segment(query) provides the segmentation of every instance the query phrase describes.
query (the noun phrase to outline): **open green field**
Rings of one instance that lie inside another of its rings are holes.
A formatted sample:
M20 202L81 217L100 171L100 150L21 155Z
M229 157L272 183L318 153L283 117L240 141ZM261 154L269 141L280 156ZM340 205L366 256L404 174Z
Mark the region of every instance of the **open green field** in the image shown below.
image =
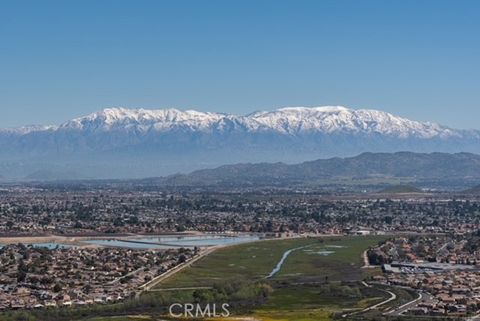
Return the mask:
M339 281L344 280L361 280L364 274L361 268L363 264L362 254L364 250L385 239L385 236L345 236L341 237L330 237L261 241L228 247L218 250L197 262L190 267L178 273L159 285L160 288L171 288L205 286L213 285L216 281L228 279L246 279L252 281L262 279L272 271L286 251L301 247L305 247L292 252L285 261L280 271L274 276L273 280L295 279L312 281L319 280Z
M362 255L365 250L386 239L386 236L342 236L338 237L328 237L261 241L227 247L216 251L158 285L159 288L175 288L205 286L211 286L222 280L236 280L241 279L251 281L262 280L273 270L286 251L294 249L286 259L279 272L268 280L275 289L267 301L246 316L255 320L270 321L284 321L297 320L301 321L330 320L335 312L364 308L384 300L386 293L372 288L366 288L358 282L374 273L379 273L373 269L361 269L364 263Z
M220 249L200 260L188 268L176 274L164 282L160 284L161 288L170 288L201 286L209 286L222 279L235 279L239 278L253 280L261 279L270 273L282 256L284 252L292 248L313 244L317 242L315 239L291 239L288 240L262 241L237 245Z
M144 294L157 301L163 296L167 296L175 302L194 302L194 288L214 286L221 281L225 282L242 280L248 283L258 281L267 282L274 289L266 299L255 305L235 311L231 317L225 319L217 318L209 320L224 321L234 319L240 321L323 321L332 320L334 314L360 310L387 299L386 293L374 287L365 287L360 281L373 274L378 273L378 269L361 269L364 263L362 255L365 250L381 241L388 236L341 236L337 237L328 237L261 241L231 246L217 250L159 284L153 292ZM122 317L103 317L82 319L82 321L118 321L163 320L168 319L153 311L142 316ZM277 265L285 252L294 249L286 259L280 270L271 279L264 279ZM168 292L156 291L169 288Z
M126 316L106 317L98 317L84 320L87 321L151 321L155 320L155 319L148 315L143 316L139 315L141 316Z
M329 238L321 239L317 242L305 248L292 252L286 261L280 272L273 279L297 279L297 281L318 281L322 280L335 281L355 281L362 280L366 274L361 268L364 263L362 256L363 252L369 247L372 246L385 239L383 236L352 236L354 237Z
M352 287L347 287L353 291L357 290L366 298L362 299L348 294L330 293L326 293L320 288L326 286L316 286L300 285L300 286L280 288L276 289L267 303L256 309L254 315L264 320L330 320L331 315L335 312L340 311L346 311L354 309L362 309L385 300L384 293L374 288ZM286 318L287 315L291 317Z
M277 288L272 296L267 303L262 306L258 311L263 311L278 310L285 311L294 310L316 309L320 307L330 309L328 310L340 309L364 308L377 302L383 300L384 296L380 291L373 288L365 289L365 294L369 299L365 299L359 300L354 297L350 297L347 295L342 296L342 300L338 301L338 296L333 296L320 290L318 286L299 285L294 287Z

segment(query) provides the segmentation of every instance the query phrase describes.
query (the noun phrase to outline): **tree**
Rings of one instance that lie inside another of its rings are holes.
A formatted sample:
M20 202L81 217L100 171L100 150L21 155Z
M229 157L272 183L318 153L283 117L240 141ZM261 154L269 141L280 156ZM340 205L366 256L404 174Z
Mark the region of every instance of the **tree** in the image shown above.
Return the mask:
M180 263L180 264L185 262L186 260L186 256L183 254L181 254L178 259L178 263Z

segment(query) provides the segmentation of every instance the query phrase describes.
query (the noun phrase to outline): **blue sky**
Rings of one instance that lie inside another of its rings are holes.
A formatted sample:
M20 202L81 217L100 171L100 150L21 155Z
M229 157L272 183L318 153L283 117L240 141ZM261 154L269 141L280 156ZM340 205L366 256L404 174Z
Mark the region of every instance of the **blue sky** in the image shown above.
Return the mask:
M454 127L480 129L480 40L480 1L450 1L434 0L412 1L327 1L232 0L228 1L124 1L118 0L42 1L2 0L0 6L0 127L39 123L57 123L110 106L155 108L175 107L242 114L257 110L287 106L344 105L356 108L380 109L413 119L434 121Z

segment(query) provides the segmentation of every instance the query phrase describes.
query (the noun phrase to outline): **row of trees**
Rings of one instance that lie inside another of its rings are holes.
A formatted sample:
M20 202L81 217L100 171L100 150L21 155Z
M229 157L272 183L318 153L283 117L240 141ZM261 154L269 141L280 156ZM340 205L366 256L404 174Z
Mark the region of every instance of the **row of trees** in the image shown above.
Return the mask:
M228 281L217 282L212 289L198 290L191 292L184 291L174 292L168 292L146 293L138 298L132 299L119 303L106 305L95 305L79 308L63 308L47 309L31 311L13 311L0 314L0 320L5 321L70 321L83 319L96 316L105 316L149 313L156 314L164 314L168 313L168 307L174 303L228 303L232 308L237 309L259 305L263 303L273 291L272 287L266 283L262 282L253 283L239 280L226 280Z

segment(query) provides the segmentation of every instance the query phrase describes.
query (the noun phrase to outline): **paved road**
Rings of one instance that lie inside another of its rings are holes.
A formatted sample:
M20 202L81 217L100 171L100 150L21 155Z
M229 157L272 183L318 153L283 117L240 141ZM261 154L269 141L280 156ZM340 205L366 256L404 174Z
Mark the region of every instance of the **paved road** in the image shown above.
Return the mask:
M136 274L141 272L145 270L145 267L142 267L129 273L125 275L115 279L107 283L107 285L110 285L115 284L122 280L123 279Z
M351 313L344 314L341 316L345 318L345 317L361 313L369 311L375 309L396 299L397 298L396 294L390 291L381 289L377 289L379 290L389 294L390 296L389 298L379 303L375 304L360 311L356 311ZM362 282L363 285L367 287L371 287L372 286L366 283L367 282Z
M437 251L437 253L438 253L448 246L449 242L445 242Z
M390 295L390 298L387 299L381 302L367 308L361 311L362 312L366 312L376 308L394 300L397 298L396 294L390 291L386 290L382 290Z
M397 316L401 315L410 309L416 307L419 302L424 301L428 302L434 299L430 294L423 292L418 292L418 297L411 301L406 303L401 306L394 309L384 314L387 315L392 315Z
M362 254L363 262L364 260L364 266L363 264L362 268L374 268L377 266L370 265L368 258L368 253L367 255L368 250L365 250Z
M468 321L479 321L480 319L480 314L479 314L477 315L476 315L466 319Z
M184 263L177 266L158 276L153 279L140 287L142 289L141 292L145 291L149 291L157 285L166 279L181 271L187 267L191 266L191 265L207 255L208 255L222 246L214 246L207 249L199 255L189 260Z

